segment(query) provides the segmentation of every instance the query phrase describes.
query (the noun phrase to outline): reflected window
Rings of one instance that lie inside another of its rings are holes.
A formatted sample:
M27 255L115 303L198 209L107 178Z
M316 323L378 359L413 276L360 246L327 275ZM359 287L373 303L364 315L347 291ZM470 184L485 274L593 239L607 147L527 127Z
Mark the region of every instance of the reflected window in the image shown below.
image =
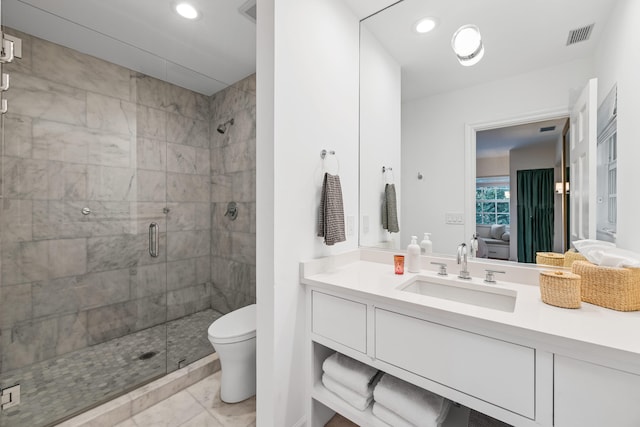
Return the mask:
M510 225L510 208L509 204L510 193L509 176L500 176L502 177L477 178L476 183L476 224L486 225L497 224Z

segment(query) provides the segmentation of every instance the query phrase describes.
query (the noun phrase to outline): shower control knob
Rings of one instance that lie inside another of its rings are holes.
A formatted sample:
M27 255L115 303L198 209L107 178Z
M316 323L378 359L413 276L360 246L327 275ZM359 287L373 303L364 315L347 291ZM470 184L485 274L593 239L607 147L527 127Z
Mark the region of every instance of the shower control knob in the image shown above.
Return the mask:
M81 213L84 215L89 215L91 213L91 209L87 207L83 207L85 208L82 208Z

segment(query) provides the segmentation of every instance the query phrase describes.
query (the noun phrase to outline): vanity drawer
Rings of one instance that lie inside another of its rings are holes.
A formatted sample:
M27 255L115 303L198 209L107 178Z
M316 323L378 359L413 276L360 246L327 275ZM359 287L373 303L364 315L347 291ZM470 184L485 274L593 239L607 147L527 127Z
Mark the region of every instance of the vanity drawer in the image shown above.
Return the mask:
M312 291L312 331L316 334L366 354L367 316L367 308L366 304L361 303L315 291Z
M554 426L561 427L601 426L636 427L640 425L640 376L633 374L567 357L554 355Z
M375 354L376 358L431 380L529 418L535 419L535 353L534 349L448 327L381 309L375 309Z

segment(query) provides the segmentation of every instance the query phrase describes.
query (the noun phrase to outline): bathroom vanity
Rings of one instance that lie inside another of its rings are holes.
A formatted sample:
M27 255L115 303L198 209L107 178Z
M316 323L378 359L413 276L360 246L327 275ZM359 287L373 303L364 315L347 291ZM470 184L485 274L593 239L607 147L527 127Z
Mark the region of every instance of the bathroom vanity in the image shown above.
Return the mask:
M394 275L391 252L362 249L347 254L301 263L301 281L306 287L307 315L307 338L309 345L309 400L307 418L309 426L322 426L336 412L363 426L385 426L367 410L361 412L351 407L323 387L321 380L323 358L337 351L466 406L516 426L599 426L640 426L640 312L622 313L583 303L581 309L571 310L549 306L541 301L538 285L539 269L512 265L496 284L483 283L485 264L469 262L472 280L457 279L458 267L450 260L421 257L422 272L414 274ZM430 261L448 263L448 276L440 276Z

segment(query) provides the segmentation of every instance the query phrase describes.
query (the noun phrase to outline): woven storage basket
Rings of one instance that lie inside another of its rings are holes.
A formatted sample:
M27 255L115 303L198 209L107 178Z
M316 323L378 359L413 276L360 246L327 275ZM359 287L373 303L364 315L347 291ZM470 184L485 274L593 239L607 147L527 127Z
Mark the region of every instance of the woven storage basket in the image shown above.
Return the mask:
M619 268L598 266L586 261L575 261L572 266L572 272L581 276L582 280L581 289L581 297L582 301L608 308L620 311L635 311L640 310L640 268Z
M536 263L538 264L554 266L561 267L564 265L564 255L562 254L551 252L536 252Z
M559 271L542 271L539 278L541 295L543 302L555 306L565 308L580 308L581 300L581 277L574 273Z
M570 268L572 266L573 262L580 260L581 261L586 261L586 258L581 254L580 253L573 250L570 250L564 253L564 262L563 266L566 267Z

